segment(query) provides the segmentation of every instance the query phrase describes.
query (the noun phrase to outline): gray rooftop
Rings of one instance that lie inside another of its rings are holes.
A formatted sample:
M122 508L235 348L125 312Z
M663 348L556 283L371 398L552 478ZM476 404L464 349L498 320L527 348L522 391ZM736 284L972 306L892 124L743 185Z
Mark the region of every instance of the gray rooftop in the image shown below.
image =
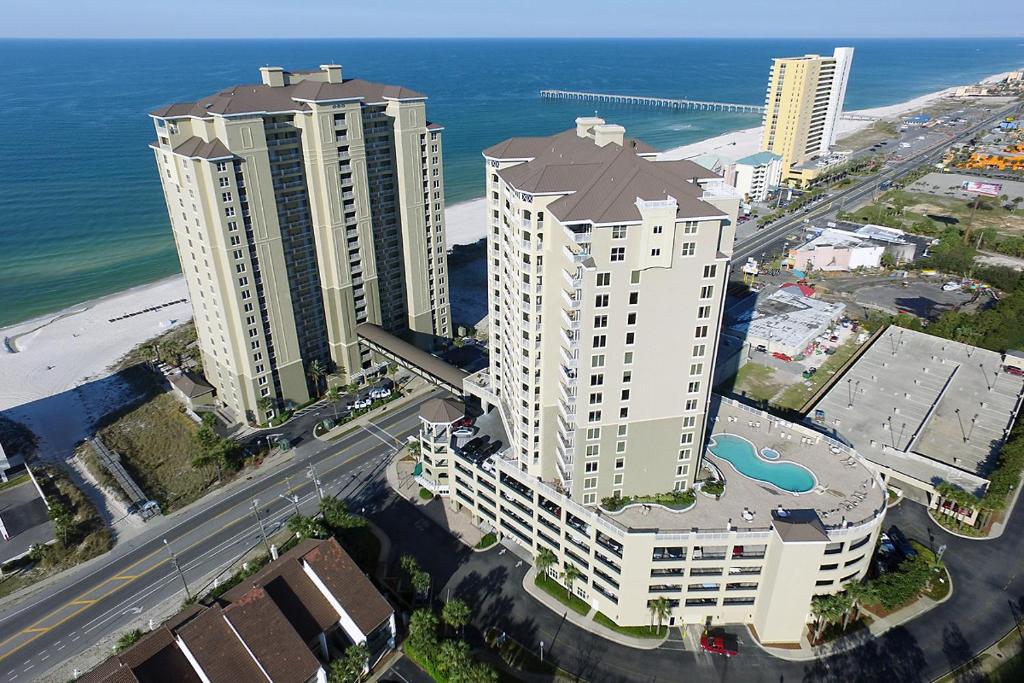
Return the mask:
M816 298L803 296L798 287L781 287L766 296L757 294L753 308L742 302L728 313L730 317L729 332L756 344L766 340L792 348L802 347L810 342L831 322L839 318L845 308L844 304L827 302Z
M973 490L981 477L986 477L991 471L998 450L1013 421L1024 386L1024 379L1001 371L1001 354L902 328L889 327L815 407L824 411L824 426L857 449L864 457L931 484L939 479L956 480L958 470L966 474L957 482Z
M574 128L546 138L513 138L485 150L484 157L524 162L498 171L501 178L518 190L531 193L565 194L549 205L549 210L564 223L581 222L605 223L639 221L641 217L635 201L638 197L647 201L662 200L672 197L677 200L679 218L723 216L721 210L701 200L705 192L697 180L720 180L719 176L690 161L658 161L645 156L651 148L628 138L622 146L613 142L599 147L592 138L579 136Z

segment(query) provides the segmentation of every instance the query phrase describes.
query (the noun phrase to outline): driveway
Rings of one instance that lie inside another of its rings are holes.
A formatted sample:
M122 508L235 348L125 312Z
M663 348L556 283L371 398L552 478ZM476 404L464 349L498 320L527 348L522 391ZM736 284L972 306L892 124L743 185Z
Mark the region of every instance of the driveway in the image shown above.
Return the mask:
M945 557L955 588L951 599L920 617L851 652L812 662L791 662L770 656L752 643L744 627L727 629L740 637L738 657L726 659L680 648L678 634L657 650L637 650L606 641L571 624L530 597L521 586L528 567L511 552L500 553L500 546L483 553L473 552L425 519L411 504L391 496L377 508L371 518L390 535L394 546L393 560L406 551L417 556L434 579L436 599L455 594L465 598L474 611L474 624L479 630L494 625L531 648L545 641L545 657L592 683L678 681L803 682L927 682L960 664L1007 633L1013 625L1012 609L1024 609L1024 581L1018 575L1021 571L1023 517L1015 515L1000 539L984 542L952 537L931 522L922 506L905 502L890 513L889 522L899 525L907 534L933 546L948 545Z

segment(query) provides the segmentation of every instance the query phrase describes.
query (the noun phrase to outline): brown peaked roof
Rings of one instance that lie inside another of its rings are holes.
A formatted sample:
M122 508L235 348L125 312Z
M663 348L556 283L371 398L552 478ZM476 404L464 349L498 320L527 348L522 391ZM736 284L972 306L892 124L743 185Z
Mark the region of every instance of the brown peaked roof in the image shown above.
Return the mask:
M326 631L340 620L340 616L308 576L300 564L302 556L321 542L314 539L305 539L278 559L221 596L220 601L229 604L240 599L255 586L265 590L303 641L308 642L322 632Z
M689 159L681 159L679 160L659 161L655 162L661 167L671 169L679 176L689 180L711 180L722 179L721 175Z
M161 626L143 637L135 644L120 654L110 657L97 667L77 680L87 683L201 683L201 680L177 645L175 638L168 628Z
M305 683L319 670L320 664L263 588L255 587L222 611L225 618L274 683Z
M830 540L827 531L824 526L816 511L812 509L785 510L773 511L773 526L784 542L826 542Z
M315 80L303 80L287 85L274 87L260 84L240 85L230 87L192 103L175 103L155 110L150 114L160 118L193 117L207 117L214 114L226 115L267 112L309 111L308 101L360 100L370 103L381 103L389 99L424 99L425 95L403 87L371 82L360 79L351 79L338 83L331 83Z
M429 422L438 424L455 422L464 416L465 412L465 407L462 402L451 399L434 398L424 403L421 407L418 415Z
M232 158L234 156L219 139L215 139L209 142L207 142L196 136L192 136L173 149L174 153L193 158L198 158L211 160L216 159Z
M483 155L490 158L510 160L531 159L537 157L557 141L572 139L588 142L595 147L591 139L579 137L574 128L551 136L525 137L511 138L485 149ZM655 148L636 138L626 138L624 146L633 149L638 154L652 154L658 152Z
M303 555L303 560L309 564L318 578L335 597L346 612L364 634L369 634L393 615L393 609L351 558L332 537Z
M124 666L117 655L114 655L105 660L95 668L76 679L76 683L140 683L130 668Z
M212 683L234 683L238 681L264 681L265 677L225 620L220 606L216 606L203 610L189 622L178 628L176 632Z

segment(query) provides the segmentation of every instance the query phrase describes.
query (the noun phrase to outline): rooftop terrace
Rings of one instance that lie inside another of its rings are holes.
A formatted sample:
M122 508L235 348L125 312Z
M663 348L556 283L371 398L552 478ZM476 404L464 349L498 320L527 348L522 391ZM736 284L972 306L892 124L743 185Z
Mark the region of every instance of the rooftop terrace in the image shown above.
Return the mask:
M874 518L885 506L885 489L867 463L850 448L802 425L797 425L728 399L714 396L711 404L712 437L728 434L739 436L753 444L768 468L791 462L804 467L814 475L814 487L807 493L795 494L739 473L729 462L709 452L705 455L706 461L719 470L726 480L725 493L720 501L698 494L696 505L687 511L675 511L656 505L632 505L617 513L604 513L604 518L624 528L655 528L662 532L699 530L703 531L726 530L727 525L738 531L768 530L772 523L772 515L779 510L814 510L827 528L861 524ZM766 459L762 454L765 449L779 453L776 460Z
M997 453L1015 417L1024 388L1024 379L1002 371L1002 354L900 328L890 326L815 407L824 412L823 425L838 438L854 446L865 458L931 484L942 478L973 489L991 472Z

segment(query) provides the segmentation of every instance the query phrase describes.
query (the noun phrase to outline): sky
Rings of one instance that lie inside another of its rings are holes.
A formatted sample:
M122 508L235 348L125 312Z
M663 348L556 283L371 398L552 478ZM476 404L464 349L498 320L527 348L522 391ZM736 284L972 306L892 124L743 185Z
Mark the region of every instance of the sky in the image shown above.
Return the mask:
M1024 35L1024 4L1018 0L973 5L963 0L670 0L514 0L510 1L466 0L180 0L4 0L0 37L55 38L435 37L843 37L1015 37Z

